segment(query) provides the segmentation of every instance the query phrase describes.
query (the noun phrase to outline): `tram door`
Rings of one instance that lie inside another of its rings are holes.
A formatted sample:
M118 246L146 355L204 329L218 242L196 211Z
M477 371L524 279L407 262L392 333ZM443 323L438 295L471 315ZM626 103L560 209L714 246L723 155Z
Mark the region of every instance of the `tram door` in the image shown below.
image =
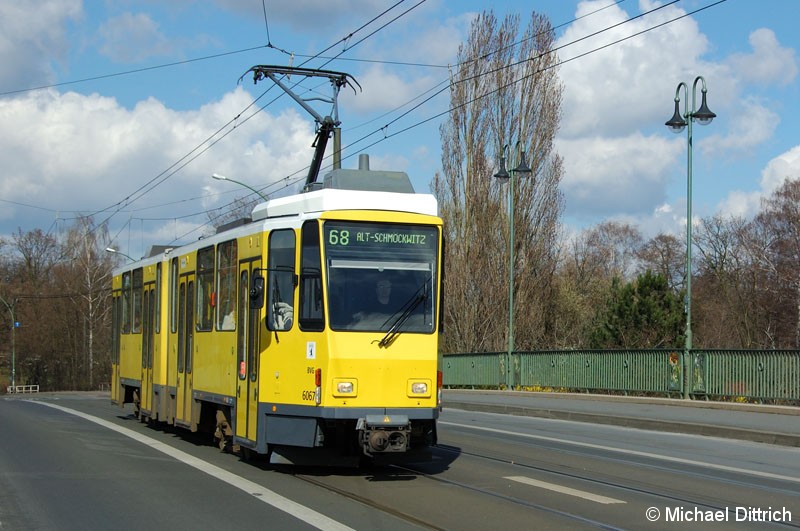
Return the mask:
M143 315L142 340L142 355L141 402L140 408L152 415L153 354L154 307L155 293L153 283L144 287L143 302L144 306Z
M178 357L176 399L177 404L176 411L176 423L187 425L191 424L192 406L192 369L194 342L194 309L195 305L194 284L194 272L181 277L178 295Z
M239 325L237 329L237 395L236 418L236 437L250 441L255 443L256 435L258 410L259 366L259 349L260 309L250 309L250 291L253 275L261 266L260 259L248 262L241 262L239 268L239 294L238 307Z

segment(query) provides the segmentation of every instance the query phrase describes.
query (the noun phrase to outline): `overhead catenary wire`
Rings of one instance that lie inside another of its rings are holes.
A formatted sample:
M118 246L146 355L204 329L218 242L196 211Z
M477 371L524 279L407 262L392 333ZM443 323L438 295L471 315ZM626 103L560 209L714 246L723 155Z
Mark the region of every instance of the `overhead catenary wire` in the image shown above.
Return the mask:
M393 137L413 129L440 117L450 112L450 109L433 115L425 119L398 130L391 133L387 133L389 127L395 124L400 120L432 99L444 90L439 90L432 96L426 98L418 104L412 107L408 110L374 131L358 139L350 144L346 149L351 149L355 146L366 141L377 133L383 133L382 137L376 141L369 144L365 147L371 147ZM156 185L146 189L146 186L152 183L157 179L163 176L164 178L158 184L170 176L173 175L187 164L222 139L218 139L211 144L205 147L201 152L197 153L189 161L185 160L205 145L201 144L191 151L183 158L178 161L153 179L152 179L143 187L111 206L97 212L98 213L106 212L113 208L120 207L118 212L151 191ZM676 18L653 27L641 31L635 34L622 38L598 48L589 51L561 62L559 64L564 64L613 45L623 41L634 37L685 17L690 16L698 12L709 8L724 2L725 0L720 1L698 9ZM282 187L277 190L281 190L292 185L302 179L302 177L295 180L291 180L292 174L271 184L263 189ZM251 107L259 100L257 98L235 118L222 127L215 135L211 135L209 139L213 138L218 133L233 122ZM346 37L337 42L346 42L352 37L353 32ZM225 133L225 136L238 126L246 121L245 119L233 128ZM195 216L202 215L203 211L201 213L184 216L179 217L184 218ZM351 50L354 46L350 46L341 53ZM267 106L265 105L255 112L259 112ZM162 218L141 218L144 219L164 219ZM569 43L559 48L563 48L572 43ZM320 55L314 57L321 58L326 58ZM629 20L637 18L647 13L645 13ZM304 170L300 169L296 173L300 173ZM253 118L251 114L247 119ZM586 36L581 39L589 38ZM176 168L177 164L181 165ZM183 161L187 162L180 164ZM330 60L338 58L336 57Z
M381 143L393 137L414 129L451 112L451 108L391 133L386 132L389 127L429 101L448 88L445 87L381 127L365 135L343 148L343 151L361 143L378 133L384 133L381 138L361 148L363 150ZM699 8L693 11L619 39L607 44L593 49L576 56L553 65L549 68L553 68L604 49L676 21L722 3L727 0L719 0L718 2ZM657 10L673 4L680 0L674 0L669 3L640 14L608 27L565 44L546 53L551 53L605 32L631 21L641 18ZM261 189L265 191L283 184L277 191L293 186L302 180L302 176L291 181L291 175ZM204 228L204 224L184 234L181 238ZM523 80L519 79L512 82L507 86L512 85ZM502 68L510 68L520 63L505 66ZM449 79L440 84L448 85ZM293 175L303 172L302 168ZM346 159L353 154L342 157ZM499 87L496 91L507 87ZM195 215L203 215L203 211ZM489 75L488 72L482 75ZM492 94L482 96L487 97Z
M445 87L381 127L353 142L343 150L354 146L365 141L377 133L384 132L383 137L361 148L366 149L427 123L451 112L450 107L445 111L436 114L393 133L385 133L389 127L448 88ZM720 0L717 2L709 5L622 38L574 57L560 62L551 66L553 68L609 47L657 28L676 21L726 1ZM552 53L617 27L628 22L641 18L653 12L675 3L680 0L674 0L668 4L662 5L613 25L565 44L546 53ZM282 189L294 185L301 181L302 177L292 180L288 177L262 188L262 192L283 182ZM503 68L510 68L528 60L527 58L518 63L504 66ZM520 79L512 82L509 86L520 81ZM450 81L445 81L441 83L446 85ZM507 87L499 87L496 91ZM487 76L492 72L482 74ZM299 169L296 173L303 172ZM202 226L195 229L201 230ZM492 94L482 96L487 97ZM347 158L351 155L342 158Z
M127 196L113 204L85 215L86 210L80 212L82 216L93 216L110 211L114 211L99 226L108 221L117 213L121 212L124 208L145 195L186 166L231 132L254 116L250 115L213 141L216 136L238 119L268 91L267 90L233 118L184 156L133 192ZM348 42L355 34L364 29L405 1L400 0L358 28L314 56L310 56L309 61L314 58L324 58L329 59L325 64L337 59L343 54L417 7L426 1L421 1L336 55L330 58L321 55L339 44ZM263 46L259 46L234 51L181 61L88 78L51 85L56 86L141 72L215 58L258 49ZM269 36L269 27L265 1L261 0L264 14L268 42L264 46L278 50L284 53L290 53L273 45ZM272 185L284 183L283 188L293 185L296 181L290 180L292 176L304 170L299 168L296 172L279 181L272 183ZM8 92L13 93L36 89L32 88ZM261 106L254 115L263 110L267 106ZM613 5L625 0L617 0ZM593 12L578 18L583 18ZM596 11L609 7L605 6ZM206 144L205 148L199 151Z

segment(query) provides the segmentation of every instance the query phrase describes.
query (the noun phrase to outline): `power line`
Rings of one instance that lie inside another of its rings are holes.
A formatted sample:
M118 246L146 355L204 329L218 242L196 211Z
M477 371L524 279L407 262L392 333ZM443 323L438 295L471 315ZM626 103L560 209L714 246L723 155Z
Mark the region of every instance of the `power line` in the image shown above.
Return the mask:
M134 74L197 62L253 51L269 47L269 45L261 45L243 49L174 62L157 65L119 72L95 76L74 80L13 90L4 92L0 92L0 96L10 95L52 88L67 86L86 82L93 81Z
M219 129L207 139L196 147L186 155L147 183L125 198L111 206L97 212L102 213L119 206L115 213L108 217L106 221L121 211L126 206L141 198L196 158L209 149L227 135L275 101L273 100L267 104L261 107L232 128L227 131L220 137L204 148L203 146L240 117L260 99L267 91L265 92L244 109L232 120ZM418 104L412 107L384 125L368 134L363 136L350 144L346 149L351 149L355 146L365 141L377 133L383 132L384 133L382 138L365 146L370 147L380 143L388 139L413 129L449 113L451 109L438 113L391 134L386 133L389 127L397 122L435 97L442 93L446 89L437 90L432 96L426 98ZM619 39L613 42L586 52L577 56L561 62L553 66L558 66L585 56L595 52L609 47L662 26L692 15L704 10L722 3L727 0L721 0L714 3L685 14L681 16L624 38ZM282 185L277 191L282 190L302 180L302 177L292 180L292 176L304 171L300 169L284 178L274 182L261 189L265 190ZM610 27L561 46L557 49L562 49L581 40L584 40L623 23L623 22ZM373 32L363 39L348 47L335 57L330 58L329 62L338 58L341 54L350 50L365 39L377 33ZM337 44L348 41L356 32L352 32L342 39L319 54L321 54L330 49ZM171 217L166 219L179 219L201 215L202 213L188 215L177 217ZM357 30L363 29L388 11L388 10ZM625 22L641 17L655 10L655 9L648 12L629 19ZM312 58L327 58L321 55L317 55ZM150 218L153 220L163 220L166 218ZM392 8L398 5L403 2L397 2ZM193 155L197 151L203 148L200 152ZM388 25L396 19L396 18L386 24ZM267 46L274 48L271 43ZM513 81L512 84L522 80ZM147 218L135 218L138 219L149 219ZM33 206L31 205L20 205L23 206ZM434 90L436 87L428 90ZM201 227L194 230L200 230ZM510 67L515 65L507 65ZM443 83L447 83L446 79ZM126 224L130 223L130 219Z
M446 90L449 86L449 79L437 84L438 87L447 83L448 87L442 88L436 91L430 96L401 114L381 127L363 136L342 149L344 150L356 146L379 132L384 132L383 137L367 145L363 149L367 149L393 137L416 128L449 113L453 110L449 107L446 111L440 112L391 134L386 133L387 129L393 124L397 123L401 119L431 100ZM577 56L550 66L548 69L556 67L576 59L606 48L665 25L676 21L724 2L727 0L720 0L715 3L685 14L665 22L620 39L608 44L586 52ZM621 25L641 18L658 10L678 2L680 0L674 0L669 3L632 17L588 35L581 37L554 49L546 51L545 54L550 54L562 49L620 26ZM300 169L294 173L261 189L260 191L265 191L282 183L284 185L276 191L285 189L296 184L303 179L300 177L291 181L292 175L296 175L304 170ZM516 83L522 81L522 79L518 79L503 87L499 87L493 92L480 97L481 98L488 97L492 94ZM518 62L508 65L504 65L502 69L511 68L534 58L526 58ZM184 234L180 238L186 237L193 232L200 230L208 224L208 222ZM490 75L498 70L494 70L480 75ZM462 79L460 82L466 82L475 78ZM266 107L266 105L257 110L254 114L256 114ZM352 45L354 46L363 41L363 39ZM472 61L484 59L482 58L471 59ZM245 121L250 119L255 115L251 115ZM466 102L462 105L465 105L472 102ZM195 215L202 215L202 213L196 213ZM523 40L516 43L517 44L525 41ZM497 50L491 53L497 53ZM535 75L535 72L529 75ZM338 42L343 42L343 39Z

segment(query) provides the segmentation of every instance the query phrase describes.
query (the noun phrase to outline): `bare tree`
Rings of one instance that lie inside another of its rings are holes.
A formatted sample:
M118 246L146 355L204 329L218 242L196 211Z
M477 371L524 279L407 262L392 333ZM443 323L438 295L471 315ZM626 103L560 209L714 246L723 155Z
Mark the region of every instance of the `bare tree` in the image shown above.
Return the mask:
M55 237L38 229L25 233L20 229L13 236L13 244L16 251L22 258L20 273L23 281L35 282L44 279L52 268L61 258L61 249L58 245Z
M751 249L757 249L757 258L762 268L768 271L774 279L772 304L777 314L777 345L786 347L800 348L800 179L786 181L772 196L763 201L762 210L753 222L768 238L761 238L761 246L751 246Z
M678 292L685 288L685 244L673 235L662 233L644 243L638 250L636 255L639 261L639 271L650 270L664 277L673 291Z
M65 243L65 252L68 256L69 267L65 268L64 275L73 279L68 285L73 287L69 296L81 317L84 338L77 356L85 352L86 358L86 376L88 389L95 388L94 368L96 363L95 336L97 331L105 332L106 325L110 324L109 318L110 308L110 293L109 289L112 265L110 255L104 251L110 240L106 226L95 227L92 217L81 217L76 222L75 226L68 232ZM99 365L105 369L110 362L110 352L105 351ZM108 371L104 370L105 375L108 376Z
M258 204L258 199L248 200L244 197L237 197L229 204L218 209L211 210L207 211L207 217L210 224L216 228L220 227L228 223L237 221L243 219L250 219L253 208Z
M516 177L513 214L515 227L514 248L516 280L513 288L517 319L517 345L525 349L540 346L547 337L553 303L557 223L564 206L558 186L562 172L561 161L553 148L553 140L559 124L562 88L554 69L558 59L553 51L554 34L550 23L544 16L533 13L523 35L519 36L519 16L508 15L500 24L492 12L484 12L473 21L468 40L459 50L459 67L451 76L451 117L441 127L443 172L435 176L433 187L438 198L446 232L446 324L445 351L479 351L504 349L508 329L502 324L507 316L509 251L508 187L492 179L501 156L508 154L511 169L519 162L519 150L524 150L532 172L528 178Z

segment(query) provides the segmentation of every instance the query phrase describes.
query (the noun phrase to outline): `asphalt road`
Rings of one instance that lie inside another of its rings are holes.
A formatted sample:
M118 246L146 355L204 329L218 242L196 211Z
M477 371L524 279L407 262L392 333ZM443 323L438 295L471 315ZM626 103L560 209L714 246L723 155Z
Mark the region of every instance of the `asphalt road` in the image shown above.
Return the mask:
M277 466L261 462L244 462L235 455L221 453L208 440L187 433L147 426L108 402L108 397L78 394L41 396L34 402L17 397L0 400L0 425L5 435L0 446L0 530L24 529L337 529L669 529L783 529L800 528L800 449L752 442L559 420L444 409L439 427L440 443L432 462L361 470Z

